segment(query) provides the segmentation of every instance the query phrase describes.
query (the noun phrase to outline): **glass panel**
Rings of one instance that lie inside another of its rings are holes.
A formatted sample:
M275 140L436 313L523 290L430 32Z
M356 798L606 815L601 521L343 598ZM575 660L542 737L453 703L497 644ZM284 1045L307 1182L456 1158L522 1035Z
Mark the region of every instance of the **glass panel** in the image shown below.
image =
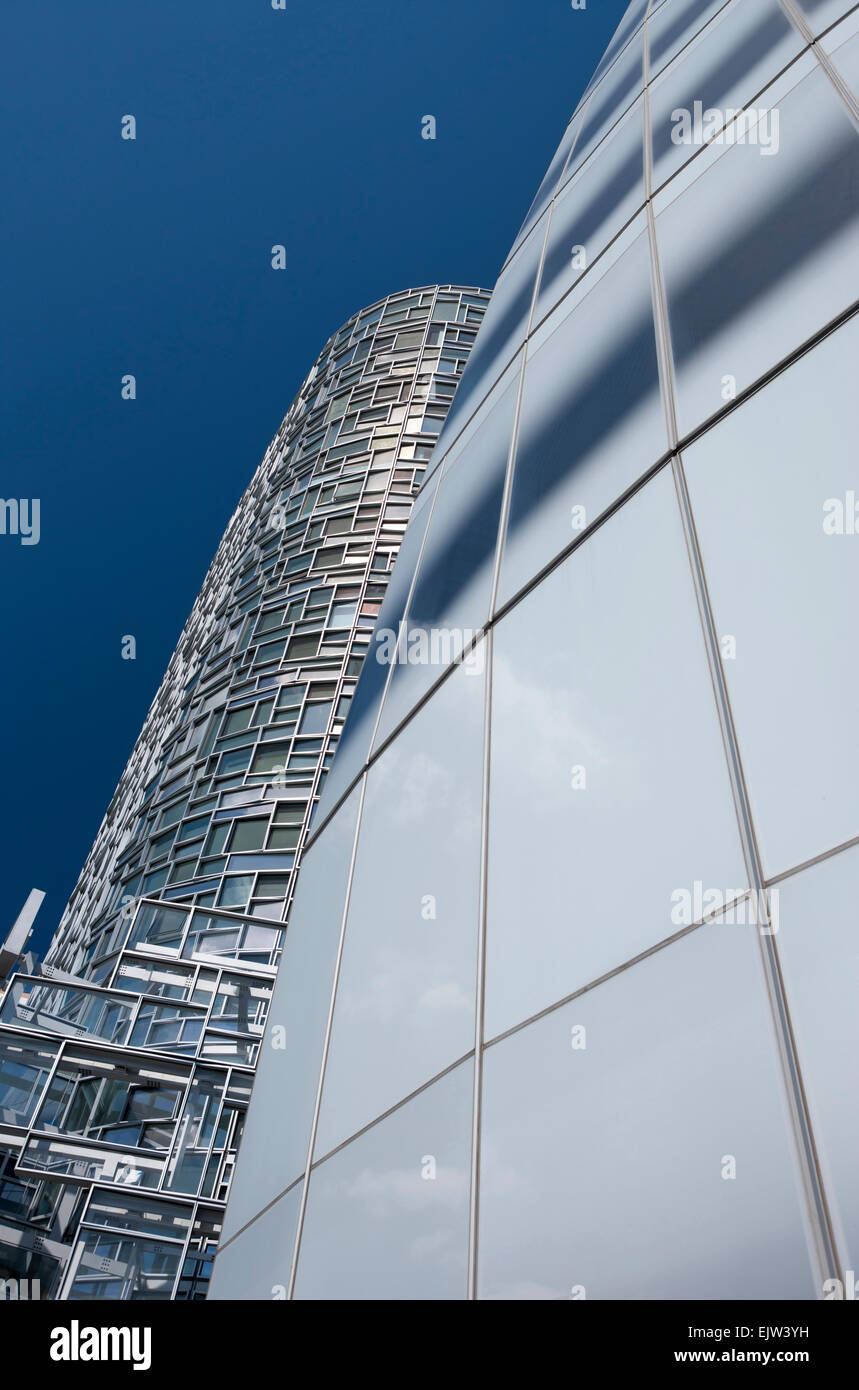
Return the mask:
M526 333L547 224L545 217L503 270L498 280L439 441L452 441L522 345ZM439 461L442 455L437 452L434 460Z
M583 111L582 129L565 176L571 177L588 157L633 102L643 87L643 29L634 37L599 86L593 89L591 97Z
M666 451L667 439L658 378L650 283L650 258L643 216L607 252L599 278L589 273L532 339L525 375L509 518L501 572L500 602L509 598Z
M17 974L12 979L4 997L0 1018L3 1022L41 1029L57 1034L76 1037L87 1035L118 1043L126 1041L132 1008L116 996L94 989L90 990L52 984Z
M370 656L394 664L375 743L381 743L487 622L502 500L518 387L518 368L509 371L448 455L407 614L407 629L401 634L394 661L395 630L376 626ZM482 648L472 659L478 662Z
M101 1192L96 1190L91 1197L85 1216L86 1224L109 1226L125 1230L184 1240L191 1223L192 1207L113 1192Z
M836 1238L847 1268L859 1269L859 1197L855 1179L859 1137L859 1114L855 1101L855 1060L859 1046L859 1015L856 1008L856 982L859 977L859 938L856 931L856 902L859 895L859 849L853 848L800 873L770 890L771 899L777 893L778 929L776 942L785 982L787 1000L815 1136L815 1143L836 1224Z
M658 188L703 146L697 132L707 130L711 136L724 129L728 113L747 105L804 47L801 37L775 0L737 0L729 4L672 66L654 83L651 92L651 118L654 189ZM688 139L682 138L687 132L684 113L688 113ZM770 104L763 98L758 105Z
M787 95L778 95L796 76L799 65L766 96L777 110L750 128L756 142L714 145L693 161L695 183L666 206L664 199L673 196L674 183L654 201L674 360L679 428L683 437L839 313L850 299L859 269L859 239L856 222L859 205L859 141L845 110L819 66ZM777 133L779 157L767 157ZM737 217L738 206L747 210L742 218ZM762 145L766 131L772 143Z
M821 48L829 54L839 74L852 92L854 97L859 96L859 31L859 14L854 12L852 16L827 34L821 41Z
M70 1301L111 1300L151 1301L170 1299L183 1248L137 1237L133 1238L116 1236L94 1231L85 1231L78 1244L81 1251L74 1282L67 1296Z
M142 905L136 916L129 939L129 947L134 947L146 944L175 948L180 945L188 914L182 910L147 903Z
M511 251L511 257L516 252L552 197L558 181L562 173L581 126L581 114L577 114L569 123L530 208L528 213Z
M24 1126L29 1124L40 1097L42 1088L54 1059L54 1048L41 1049L38 1043L22 1038L8 1037L0 1041L0 1119L5 1124Z
M269 822L267 818L255 818L251 819L239 819L234 822L234 828L230 848L231 852L248 851L262 848Z
M640 100L624 118L578 175L568 182L555 204L542 272L540 290L534 321L537 325L563 297L644 202L643 157L643 107Z
M423 1300L465 1298L466 1285L473 1064L468 1060L313 1170L297 1269L295 1298Z
M115 982L115 988L131 992L181 1000L187 998L194 972L169 962L136 960L132 958L122 958Z
M798 8L802 12L815 35L820 34L822 30L837 20L851 8L850 0L796 0Z
M266 749L262 749L256 754L251 771L254 776L274 771L282 771L289 747L288 743L275 743Z
M303 735L324 733L327 727L332 705L330 701L326 703L313 703L306 705L299 728L298 732Z
M320 1156L469 1051L473 1043L476 930L480 852L481 780L484 678L461 666L370 768L343 952L315 1154Z
M176 1192L195 1193L198 1189L221 1104L227 1072L211 1072L199 1070L194 1076L178 1129L178 1143L168 1169L167 1189Z
M678 0L667 0L648 18L649 67L652 81L662 70L704 27L721 10L726 9L726 0ZM708 31L708 35L713 33L712 26Z
M755 928L717 922L699 929L487 1050L484 1069L479 1272L479 1295L484 1298L570 1299L800 1299L814 1295Z
M207 1298L217 1300L284 1300L288 1288L294 1242L304 1181L297 1184L228 1244L219 1246Z
M317 825L327 816L351 782L360 772L367 758L389 667L371 659L364 662L351 707L338 743L337 755L326 780L316 819ZM405 609L438 480L438 476L428 482L415 503L395 567L392 573L378 619L378 627L398 631Z
M23 1147L18 1163L18 1171L23 1174L34 1173L47 1179L69 1179L74 1182L87 1183L113 1183L120 1185L154 1188L159 1185L164 1165L163 1157L151 1158L138 1151L131 1158L119 1148L112 1151L104 1147L96 1149L87 1145L64 1142L57 1139L39 1138L31 1135Z
M218 899L218 905L226 908L241 909L246 907L254 880L253 875L225 877ZM206 950L205 945L201 942L197 949Z
M854 320L824 341L687 450L684 459L715 619L728 657L723 663L761 849L768 877L859 834L859 805L854 768L844 752L855 744L856 686L855 600L859 589L859 518L855 446L858 420L854 368L859 352L859 323Z
M731 897L745 891L746 884L730 786L671 474L665 469L497 625L494 657L486 996L486 1028L491 1037L695 921L676 922L674 892L693 891L696 880ZM633 886L633 900L614 887L619 882Z
M358 794L356 789L304 858L260 1059L242 1147L242 1157L233 1186L225 1226L226 1239L304 1172L318 1082L357 816Z

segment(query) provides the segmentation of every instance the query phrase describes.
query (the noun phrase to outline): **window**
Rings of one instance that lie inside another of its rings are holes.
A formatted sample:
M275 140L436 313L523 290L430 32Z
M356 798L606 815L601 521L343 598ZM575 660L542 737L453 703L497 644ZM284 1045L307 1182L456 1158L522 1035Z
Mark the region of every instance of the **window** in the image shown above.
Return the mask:
M262 613L257 624L256 631L258 634L271 631L281 626L285 618L286 610L282 607L277 609L268 610Z
M341 545L336 547L322 547L316 552L313 563L315 568L320 569L337 566L343 562L344 549ZM350 485L356 490L351 492L349 496L355 496L360 489L360 484Z
M334 603L329 620L329 627L339 629L348 629L353 625L356 613L356 605L352 603Z
M203 835L209 823L209 817L205 815L185 822L181 828L177 840L177 844L187 843Z
M219 854L223 849L225 845L229 829L229 823L220 823L213 826L206 843L204 851L205 855Z
M251 749L247 748L222 754L219 770L221 776L246 769L250 758Z
M249 851L262 848L268 824L268 818L253 818L235 821L230 847L231 852Z
M260 874L255 895L256 899L274 900L285 897L288 891L290 875Z
M252 723L253 727L258 727L268 722L274 705L274 699L262 701L256 706Z
M235 711L229 714L226 719L222 730L222 734L227 735L243 731L247 729L250 725L253 711L253 706L249 706Z
M218 905L223 907L243 909L247 905L253 883L253 875L240 875L226 878L219 894Z
M188 914L180 910L145 904L139 912L135 922L130 942L132 946L143 943L156 944L167 947L175 948L180 944Z
M298 730L299 734L323 734L327 727L332 707L332 703L325 703L313 704L309 703L305 708Z
M281 688L280 692L277 699L277 709L294 708L300 706L302 700L307 686L303 684L293 684Z
M266 848L270 850L281 849L296 849L299 842L301 831L299 826L275 826L271 831Z
M151 857L155 859L168 852L175 836L176 831L172 831L168 834L162 835L158 837L151 842Z
M312 635L303 635L292 638L287 647L286 655L288 660L294 660L304 658L311 658L317 655L319 644L319 637Z
M258 751L251 768L251 774L256 775L271 772L283 767L287 757L290 746L288 742L270 745Z

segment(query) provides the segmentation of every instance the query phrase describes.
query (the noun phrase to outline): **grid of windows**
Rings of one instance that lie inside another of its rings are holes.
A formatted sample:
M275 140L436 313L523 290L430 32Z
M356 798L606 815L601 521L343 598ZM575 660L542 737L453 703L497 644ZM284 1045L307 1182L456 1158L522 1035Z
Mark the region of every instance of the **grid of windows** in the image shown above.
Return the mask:
M421 479L489 298L485 291L443 285L394 295L356 315L330 340L301 389L231 520L40 972L14 974L0 1002L0 1276L40 1278L42 1298L200 1299L205 1295L304 845Z
M489 297L485 292L441 286L396 295L357 314L330 340L300 391L230 522L47 957L53 966L89 977L93 960L103 961L118 909L141 896L228 910L282 923L287 916L301 843L330 764L415 495L439 430Z
M287 1025L286 1047L264 1050L212 1285L214 1298L270 1297L276 1285L298 1298L812 1298L859 1259L855 1109L849 1100L857 936L848 926L859 883L859 822L852 765L856 672L852 618L859 568L855 443L859 20L845 0L635 0L573 117L503 270L415 507L378 625L401 634L394 660L366 663L313 830L271 1011ZM458 647L433 661L408 657L441 630L461 634Z

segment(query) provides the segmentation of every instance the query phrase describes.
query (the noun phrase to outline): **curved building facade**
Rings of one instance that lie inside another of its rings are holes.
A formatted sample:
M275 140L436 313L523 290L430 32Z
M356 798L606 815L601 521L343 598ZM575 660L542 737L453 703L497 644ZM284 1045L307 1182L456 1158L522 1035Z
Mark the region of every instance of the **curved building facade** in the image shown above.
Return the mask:
M851 622L858 579L856 419L859 18L843 0L635 0L573 116L504 267L414 509L308 847L211 1291L218 1298L817 1298L858 1265L857 1124L849 1078L858 1035L851 995L857 952L851 904L859 890L859 813L852 762L856 666Z
M12 977L0 1007L0 1277L38 1281L42 1298L200 1298L207 1285L304 845L417 491L489 297L487 292L444 285L391 296L352 317L329 341L299 392L231 519L41 970L23 967Z

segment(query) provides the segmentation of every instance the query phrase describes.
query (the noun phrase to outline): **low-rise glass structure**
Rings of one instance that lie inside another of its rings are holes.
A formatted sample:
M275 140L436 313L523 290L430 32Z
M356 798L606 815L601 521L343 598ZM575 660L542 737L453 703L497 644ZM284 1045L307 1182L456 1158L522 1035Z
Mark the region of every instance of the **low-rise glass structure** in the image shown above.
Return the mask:
M858 1264L857 1113L850 1096L856 1033L854 900L859 887L859 813L852 762L856 673L852 619L859 576L855 466L859 164L859 17L843 0L634 0L571 120L504 267L415 507L306 853L211 1291L214 1298L812 1299Z

